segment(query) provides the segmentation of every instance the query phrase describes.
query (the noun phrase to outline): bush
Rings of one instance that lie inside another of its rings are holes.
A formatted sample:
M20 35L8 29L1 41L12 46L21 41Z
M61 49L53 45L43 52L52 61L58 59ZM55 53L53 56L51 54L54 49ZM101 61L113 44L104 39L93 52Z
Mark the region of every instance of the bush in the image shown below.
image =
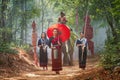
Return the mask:
M1 42L0 45L0 53L14 53L12 54L17 53L18 53L18 51L14 49L12 49L11 45L9 43Z
M120 42L116 42L118 43L114 42L114 40L112 39L108 39L110 40L106 41L105 51L102 55L101 53L101 62L102 66L106 69L112 69L117 66L120 66Z
M101 62L102 66L106 69L112 69L117 66L120 66L120 53L105 53L101 55Z
M30 44L23 44L25 45L21 45L20 48L26 50L24 51L29 52L31 49L32 45Z

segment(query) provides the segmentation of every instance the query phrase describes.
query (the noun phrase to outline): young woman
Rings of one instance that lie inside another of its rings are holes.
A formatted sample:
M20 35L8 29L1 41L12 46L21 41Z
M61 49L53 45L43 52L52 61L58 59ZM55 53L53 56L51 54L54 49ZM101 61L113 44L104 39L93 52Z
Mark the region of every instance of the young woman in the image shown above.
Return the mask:
M59 31L56 29L53 30L53 35L49 40L49 46L52 50L52 71L55 71L57 73L55 74L60 74L59 71L62 70L62 58L61 47L62 43L61 45L61 39L59 37Z
M47 70L48 68L47 69L48 60L47 47L48 43L48 39L46 37L46 33L43 32L41 35L41 37L38 42L38 45L40 49L39 56L39 58L40 66L43 67L43 70Z
M87 40L84 36L84 33L81 32L80 35L80 39L77 40L76 44L78 48L79 60L79 68L83 68L81 69L85 70L86 66L87 52Z

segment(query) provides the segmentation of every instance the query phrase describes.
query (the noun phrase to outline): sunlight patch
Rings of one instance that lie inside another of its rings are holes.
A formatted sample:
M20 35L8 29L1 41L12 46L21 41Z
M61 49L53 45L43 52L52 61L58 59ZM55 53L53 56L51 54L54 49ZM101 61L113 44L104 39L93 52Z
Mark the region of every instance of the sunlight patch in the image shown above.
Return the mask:
M71 77L75 75L76 74L73 73L65 75Z
M41 75L37 75L33 73L27 73L29 74L25 74L25 76L30 77L39 77Z

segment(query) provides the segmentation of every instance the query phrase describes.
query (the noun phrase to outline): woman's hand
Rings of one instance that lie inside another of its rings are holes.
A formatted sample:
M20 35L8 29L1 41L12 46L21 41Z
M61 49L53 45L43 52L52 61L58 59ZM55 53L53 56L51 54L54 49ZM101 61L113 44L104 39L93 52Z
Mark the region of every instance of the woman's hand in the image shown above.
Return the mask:
M77 44L78 47L82 45L81 44Z
M82 44L81 44L82 47L86 45Z
M84 46L84 44L77 44L78 48L80 46Z
M39 45L39 47L40 49L42 45Z
M51 49L55 49L55 47L51 46Z
M61 44L58 40L58 45L62 45Z

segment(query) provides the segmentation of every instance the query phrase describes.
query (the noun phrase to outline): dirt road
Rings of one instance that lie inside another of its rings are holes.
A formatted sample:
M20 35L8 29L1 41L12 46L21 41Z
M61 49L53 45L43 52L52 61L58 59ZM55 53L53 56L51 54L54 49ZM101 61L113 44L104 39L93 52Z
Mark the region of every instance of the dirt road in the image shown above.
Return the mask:
M92 70L93 70L98 67L99 57L97 56L94 57L88 57L87 62L87 66L86 70L82 70L78 68L78 62L76 61L74 61L74 66L69 66L63 67L63 69L60 73L60 75L56 75L55 72L51 71L51 66L49 66L47 71L43 71L42 68L38 69L38 71L29 72L28 74L28 72L24 73L21 73L20 76L16 77L6 78L1 78L0 80L69 80L73 77L77 75L81 75L85 76L83 75L91 71Z

